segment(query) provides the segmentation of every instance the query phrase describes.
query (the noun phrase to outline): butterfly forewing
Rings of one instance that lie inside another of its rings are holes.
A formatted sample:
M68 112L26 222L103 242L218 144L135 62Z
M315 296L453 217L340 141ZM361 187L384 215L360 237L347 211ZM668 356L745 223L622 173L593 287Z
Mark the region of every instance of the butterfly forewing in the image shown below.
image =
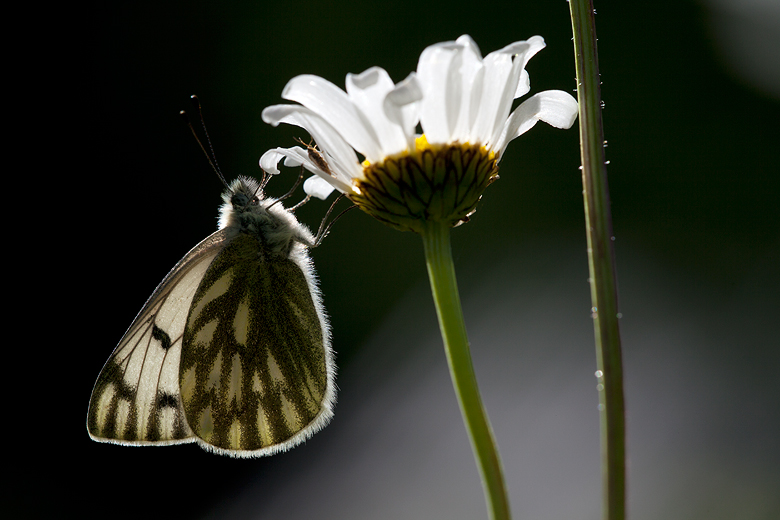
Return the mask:
M309 435L319 428L318 419L330 413L330 403L325 403L328 383L324 330L302 268L287 257L266 254L258 240L247 234L239 234L215 259L207 271L192 301L184 335L179 374L182 399L187 421L195 435L218 449L241 452L270 449Z
M195 247L166 277L147 302L105 365L94 386L88 414L88 430L93 439L126 444L171 443L189 442L194 440L183 413L179 389L179 363L187 310L204 273L220 249L224 233L217 232Z

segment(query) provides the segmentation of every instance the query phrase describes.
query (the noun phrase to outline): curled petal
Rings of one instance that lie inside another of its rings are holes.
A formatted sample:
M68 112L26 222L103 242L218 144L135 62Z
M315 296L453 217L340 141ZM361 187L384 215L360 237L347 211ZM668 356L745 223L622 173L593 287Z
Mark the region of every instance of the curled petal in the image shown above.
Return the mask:
M281 148L277 148L266 151L261 157L259 162L261 167L265 172L276 175L280 173L277 167L279 161L284 158L285 160L285 166L292 167L299 166L308 160L302 148L297 147L287 149Z
M351 184L321 169L313 162L309 159L307 151L299 147L293 147L291 148L277 148L266 151L262 156L260 160L260 165L263 170L269 173L275 174L280 173L277 166L280 159L285 159L285 166L292 167L303 165L309 171L316 174L324 182L332 186L328 192L323 188L321 183L315 183L309 182L312 192L308 191L306 187L307 183L304 183L304 191L308 194L320 198L326 198L334 188L346 193L352 192Z
M545 46L542 36L534 36L525 41L518 41L506 46L502 49L488 55L485 59L486 77L486 83L494 85L493 92L486 92L483 96L482 106L495 107L495 117L490 123L489 132L486 139L482 142L494 143L500 136L505 122L510 112L513 99L526 94L530 89L530 82L525 66L530 58Z
M526 100L514 110L505 123L501 136L493 147L499 157L508 143L531 128L540 120L546 122L552 126L565 129L571 127L576 119L578 112L578 103L569 93L557 90L552 90L539 93Z
M281 173L280 172L277 166L279 160L280 160L285 156L278 151L280 149L273 149L265 152L261 157L259 162L261 167L265 172L275 175Z
M530 38L526 41L516 42L506 47L501 51L517 55L514 60L520 62L521 75L514 97L515 99L527 94L530 89L530 82L528 74L525 70L525 66L532 57L546 46L544 39L538 35Z
M319 176L316 175L311 177L304 181L303 188L305 193L314 197L324 200L333 192L335 188L330 182Z

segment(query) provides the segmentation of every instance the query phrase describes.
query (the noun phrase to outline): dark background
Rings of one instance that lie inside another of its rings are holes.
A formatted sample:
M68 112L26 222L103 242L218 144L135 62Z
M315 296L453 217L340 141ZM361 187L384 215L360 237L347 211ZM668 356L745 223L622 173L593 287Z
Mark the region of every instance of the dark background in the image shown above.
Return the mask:
M227 177L259 174L258 159L265 150L308 135L288 126L273 129L261 121L262 108L281 101L283 85L294 75L312 72L343 87L345 74L380 65L398 82L414 69L426 45L470 34L485 53L540 33L548 44L528 65L532 91L575 88L571 33L567 2L301 2L273 4L256 2L147 2L92 4L70 10L50 48L59 66L47 77L56 114L49 128L64 149L51 167L60 172L62 253L77 263L56 293L70 326L52 365L60 378L32 393L55 401L56 418L30 413L36 434L23 444L34 453L13 469L21 488L7 504L13 517L145 518L483 518L484 506L478 475L447 374L418 236L388 229L359 211L347 214L313 255L332 325L339 370L339 402L333 424L292 452L257 460L234 460L205 453L193 445L136 449L93 443L84 428L91 387L103 364L153 288L186 251L215 229L221 186L177 113L198 93L221 168ZM780 517L780 339L780 175L777 122L780 118L780 8L770 0L727 7L726 2L659 1L651 4L604 1L596 4L611 196L620 284L629 438L629 516L634 519L767 519ZM501 180L489 188L473 221L453 232L453 247L478 377L501 450L515 518L599 518L600 482L595 358L590 318L577 129L557 130L541 124L511 144L500 167ZM328 205L314 200L297 214L316 229ZM268 187L273 196L287 192L297 171L288 169Z

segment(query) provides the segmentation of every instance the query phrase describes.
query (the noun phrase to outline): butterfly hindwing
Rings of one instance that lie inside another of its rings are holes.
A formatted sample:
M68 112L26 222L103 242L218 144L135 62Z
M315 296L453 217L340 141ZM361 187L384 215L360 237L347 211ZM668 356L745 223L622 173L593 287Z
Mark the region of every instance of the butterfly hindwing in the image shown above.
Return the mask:
M225 247L209 267L193 299L184 335L180 371L180 383L185 414L193 433L210 446L231 452L278 451L312 434L330 414L330 403L325 399L329 381L323 324L315 303L317 295L312 293L302 268L289 257L270 254L263 250L262 243L249 234L240 234Z
M193 441L192 433L186 421L181 404L178 378L182 341L189 305L204 273L222 247L225 233L219 230L192 249L170 272L154 292L134 321L105 365L94 386L89 408L87 425L91 438L100 441L127 444L146 444L155 443L172 444Z

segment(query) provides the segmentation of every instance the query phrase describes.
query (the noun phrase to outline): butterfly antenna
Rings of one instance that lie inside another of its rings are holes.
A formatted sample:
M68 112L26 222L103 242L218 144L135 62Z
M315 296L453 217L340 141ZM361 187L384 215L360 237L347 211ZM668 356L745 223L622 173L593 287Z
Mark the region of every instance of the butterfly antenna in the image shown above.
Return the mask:
M193 105L197 111L206 140L208 144L208 151L201 140L198 136L196 131L185 110L180 111L180 115L184 118L194 137L207 159L212 168L226 187L228 187L228 184L223 175L218 165L214 151L205 123L202 113L200 102L196 95L192 95L191 98Z
M331 205L329 209L326 213L323 219L316 235L313 247L319 246L327 235L328 235L333 225L347 212L357 207L357 205L353 205L347 208L337 215L331 222L327 223L328 218L334 209L336 205L346 194L341 193Z

